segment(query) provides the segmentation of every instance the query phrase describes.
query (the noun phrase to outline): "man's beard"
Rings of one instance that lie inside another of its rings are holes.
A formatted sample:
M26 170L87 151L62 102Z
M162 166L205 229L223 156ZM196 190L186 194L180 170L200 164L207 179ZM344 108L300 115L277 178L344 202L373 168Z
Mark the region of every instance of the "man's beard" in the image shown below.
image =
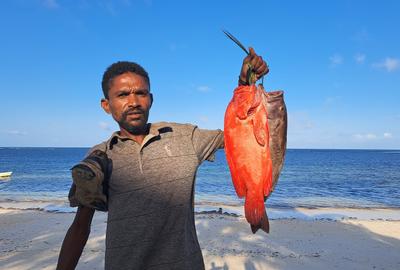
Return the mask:
M121 127L130 133L135 135L142 134L146 132L147 116L147 115L141 108L137 108L135 109L128 109L122 113L121 117L118 123ZM136 114L140 115L139 125L132 125L128 120L128 116L131 114Z

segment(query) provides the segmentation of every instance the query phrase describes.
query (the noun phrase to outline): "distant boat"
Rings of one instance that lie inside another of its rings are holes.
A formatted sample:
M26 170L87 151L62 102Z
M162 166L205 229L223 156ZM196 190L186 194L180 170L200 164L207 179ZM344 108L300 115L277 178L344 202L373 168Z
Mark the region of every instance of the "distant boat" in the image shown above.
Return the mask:
M11 176L12 174L12 172L0 172L0 178L7 178Z

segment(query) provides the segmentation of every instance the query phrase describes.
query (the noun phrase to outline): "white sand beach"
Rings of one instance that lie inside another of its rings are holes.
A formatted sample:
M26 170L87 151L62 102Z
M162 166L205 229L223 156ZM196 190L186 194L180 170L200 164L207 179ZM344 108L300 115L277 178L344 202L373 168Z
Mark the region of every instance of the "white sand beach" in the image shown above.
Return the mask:
M395 209L358 210L352 209L296 209L291 211L304 218L297 217L271 220L271 231L268 235L260 231L253 236L245 218L218 214L196 214L196 224L207 270L266 269L400 269L400 230L399 211ZM74 216L74 213L52 213L35 210L0 209L0 269L16 270L27 269L55 269L59 251L64 235ZM103 269L106 214L97 212L94 217L91 235L78 265L77 269ZM271 216L278 214L272 210ZM385 218L374 218L379 216Z

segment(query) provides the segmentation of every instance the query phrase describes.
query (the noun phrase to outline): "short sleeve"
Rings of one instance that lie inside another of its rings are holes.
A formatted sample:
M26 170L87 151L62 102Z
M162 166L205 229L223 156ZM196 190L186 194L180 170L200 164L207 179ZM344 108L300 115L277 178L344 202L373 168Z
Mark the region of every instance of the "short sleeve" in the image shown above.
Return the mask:
M82 206L84 205L77 199L79 196L80 195L76 193L78 192L79 194L79 189L78 191L76 185L73 181L72 183L68 194L68 199L71 207L75 207ZM102 143L97 145L91 148L86 154L83 160L75 165L73 168L78 165L83 163L86 158L91 155L94 151L99 150L103 151L104 153L106 150L106 143L104 142ZM97 168L93 167L92 169L97 172L96 173L96 174L100 174L101 173Z
M224 140L223 131L218 129L216 130L210 130L200 129L195 127L193 131L192 137L192 141L195 151L200 163L201 163L205 160L214 161L215 155L216 150L224 147Z

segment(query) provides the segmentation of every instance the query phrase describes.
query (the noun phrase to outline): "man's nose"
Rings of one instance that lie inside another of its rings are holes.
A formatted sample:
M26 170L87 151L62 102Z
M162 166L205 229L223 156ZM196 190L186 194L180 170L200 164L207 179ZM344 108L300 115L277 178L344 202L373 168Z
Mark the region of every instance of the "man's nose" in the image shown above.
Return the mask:
M138 98L136 94L134 93L130 93L128 97L128 101L129 105L134 106L134 107L138 106Z

